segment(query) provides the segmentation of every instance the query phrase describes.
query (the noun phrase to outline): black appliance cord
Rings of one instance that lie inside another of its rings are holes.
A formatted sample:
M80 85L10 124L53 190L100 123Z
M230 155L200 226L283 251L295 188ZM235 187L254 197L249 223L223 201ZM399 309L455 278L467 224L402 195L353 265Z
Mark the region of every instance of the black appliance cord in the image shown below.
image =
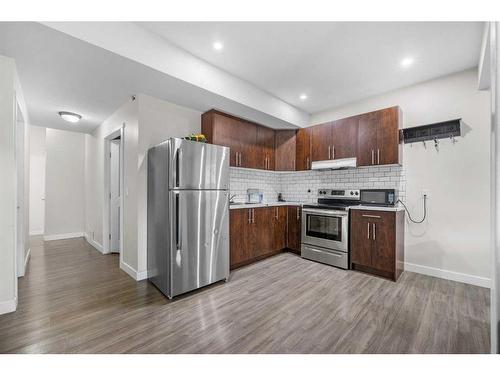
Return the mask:
M408 214L408 217L411 222L418 224L423 223L423 222L426 218L426 202L427 196L428 195L424 194L423 199L423 217L420 221L416 221L412 219L411 215L405 204L404 204L399 198L397 202L401 203Z

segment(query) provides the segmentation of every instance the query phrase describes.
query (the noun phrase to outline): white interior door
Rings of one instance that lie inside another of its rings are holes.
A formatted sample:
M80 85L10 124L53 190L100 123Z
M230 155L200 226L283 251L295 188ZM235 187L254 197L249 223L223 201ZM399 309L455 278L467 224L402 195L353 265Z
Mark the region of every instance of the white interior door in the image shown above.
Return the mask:
M114 140L110 142L110 153L111 157L110 164L110 235L110 251L112 252L119 253L120 249L120 198L121 194L120 187L120 140Z

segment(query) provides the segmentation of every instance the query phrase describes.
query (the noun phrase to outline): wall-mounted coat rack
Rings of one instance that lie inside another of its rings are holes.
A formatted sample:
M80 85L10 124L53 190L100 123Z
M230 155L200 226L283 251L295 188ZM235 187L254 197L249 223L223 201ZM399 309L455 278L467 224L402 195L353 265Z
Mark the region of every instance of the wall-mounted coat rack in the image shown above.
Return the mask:
M403 129L403 139L404 143L412 143L432 140L438 145L438 139L447 138L451 138L453 142L455 137L462 135L460 126L461 122L461 118L457 119L426 125Z

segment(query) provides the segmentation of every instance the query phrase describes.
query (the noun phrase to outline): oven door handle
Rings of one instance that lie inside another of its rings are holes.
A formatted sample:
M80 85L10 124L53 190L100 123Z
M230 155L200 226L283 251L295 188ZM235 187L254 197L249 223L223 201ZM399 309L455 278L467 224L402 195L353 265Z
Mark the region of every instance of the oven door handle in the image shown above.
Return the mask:
M326 216L337 217L339 216L344 217L348 216L348 212L346 211L335 211L327 210L311 209L303 208L302 210L303 214L318 214Z

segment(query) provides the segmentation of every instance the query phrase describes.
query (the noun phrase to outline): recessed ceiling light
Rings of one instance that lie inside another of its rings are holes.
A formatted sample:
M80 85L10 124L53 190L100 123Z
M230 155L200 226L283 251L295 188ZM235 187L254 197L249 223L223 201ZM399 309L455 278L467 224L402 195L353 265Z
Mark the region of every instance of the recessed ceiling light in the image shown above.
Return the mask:
M409 57L408 57L401 60L401 66L406 68L407 67L411 66L413 64L414 60L413 58Z
M299 98L302 100L306 100L308 98L306 94L301 94Z
M63 120L73 123L77 123L82 117L81 115L75 113L64 111L62 111L58 113Z
M222 50L223 48L223 44L219 41L217 41L213 43L213 48L218 51Z

